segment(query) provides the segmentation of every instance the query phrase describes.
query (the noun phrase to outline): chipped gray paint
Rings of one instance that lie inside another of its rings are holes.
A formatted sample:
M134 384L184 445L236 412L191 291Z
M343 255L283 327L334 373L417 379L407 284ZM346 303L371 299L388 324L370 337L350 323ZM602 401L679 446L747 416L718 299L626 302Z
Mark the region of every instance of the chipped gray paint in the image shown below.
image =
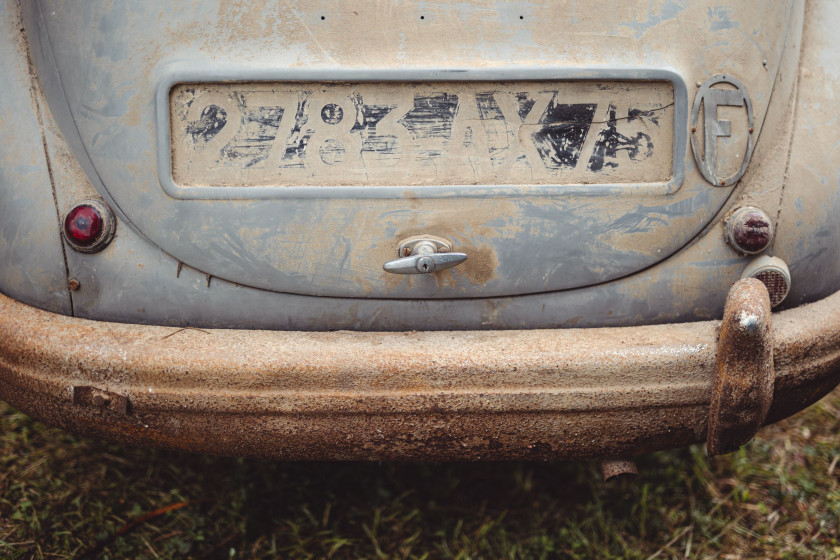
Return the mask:
M0 292L20 300L33 302L43 309L68 314L72 311L67 286L67 273L62 253L49 164L44 155L42 129L39 122L38 106L33 95L23 36L19 30L22 25L15 1L0 2L0 66L3 70L4 84L0 91L0 136L3 140L0 149Z
M676 251L704 228L725 201L729 192L709 192L681 151L675 159L688 167L686 179L677 192L644 193L614 184L592 196L570 188L551 200L526 185L497 200L499 189L472 189L469 202L450 185L423 186L402 191L397 199L362 202L336 196L307 200L172 200L148 172L154 164L156 114L151 102L159 85L168 81L173 65L201 70L236 68L242 73L261 73L263 79L289 74L348 79L358 75L399 75L396 69L451 79L467 70L483 80L498 79L506 69L521 68L547 76L559 67L545 53L567 53L558 72L621 72L640 67L666 69L683 77L705 73L704 65L730 64L727 29L697 59L672 42L675 26L694 17L694 5L644 31L644 42L625 33L630 10L601 10L573 28L559 29L549 22L563 6L533 4L534 18L502 21L491 5L395 5L384 13L365 5L356 9L359 15L332 4L309 3L291 13L260 7L252 14L231 11L220 3L216 21L192 12L190 3L177 6L160 19L153 4L110 7L89 2L70 13L45 1L40 11L76 128L103 184L96 186L122 216L160 248L190 266L226 280L267 290L322 296L384 298L451 298L504 296L567 289L613 280L647 267ZM486 253L481 274L454 273L438 282L392 282L380 268L399 236L421 233L451 236L464 252ZM783 25L787 4L754 16L747 5L731 16L749 24L764 52L773 52L773 73L784 43ZM756 99L756 113L763 116L773 78L760 63L759 50L750 48L738 53L744 81ZM358 16L378 30L375 50L365 27L357 36L340 31ZM425 24L458 25L460 32L443 32L444 41L429 43ZM386 45L404 42L410 68ZM409 221L394 220L395 200L410 214ZM498 232L491 225L501 217L510 221L512 227ZM597 45L579 33L584 27L603 40ZM82 37L74 29L103 20ZM404 28L394 29L393 21L410 21ZM532 40L514 42L524 30ZM330 16L322 24L318 14L327 9ZM291 16L300 26L283 25ZM618 239L614 225L627 232ZM675 147L687 139L678 134ZM696 8L705 21L704 5ZM418 9L429 19L420 22ZM261 18L251 28L243 24Z
M706 225L689 245L669 258L666 245L655 249L659 264L625 278L579 289L514 297L488 297L466 300L400 300L396 289L385 300L371 300L372 289L359 297L338 299L286 294L246 288L215 277L208 282L207 273L185 265L177 278L178 260L139 236L117 204L121 222L117 240L102 255L90 256L67 254L72 275L83 284L73 296L79 316L143 323L297 329L349 328L370 330L492 328L621 325L692 320L720 316L726 291L747 262L726 246L716 220ZM659 241L658 224L694 218L695 203L679 194L690 185L652 205L648 197L611 204L590 214L574 211L579 201L525 200L525 212L534 218L523 231L533 233L538 223L546 232L579 229L589 221L600 227L599 245L579 257L585 268L557 264L549 274L539 277L539 290L547 289L553 276L568 274L568 281L579 281L589 271L606 280L610 267L628 265L595 249L619 246L630 261L635 250L647 255L645 236ZM801 174L799 179L785 187L785 209L797 203L806 212L825 206L813 221L783 211L787 239L775 243L791 266L797 304L831 292L838 276L818 275L815 268L837 261L826 257L837 247L836 234L823 218L837 206L837 196L809 186L813 179ZM776 107L767 113L751 167L717 217L737 203L760 204L774 216L784 170L786 143L776 144L783 135L792 85L789 71L777 74L782 47L763 43L763 51L775 52L767 69L756 59L762 74L779 82L772 99ZM63 142L76 146L60 103L49 101L62 132L47 130L47 141L56 161L57 193L62 213L78 198L95 195L94 187L114 202L82 160L73 170L65 169L71 151ZM528 271L527 256L514 244L505 247L503 237L516 238L523 224L516 221L517 206L505 206L482 217L483 230L462 234L462 240L493 242L497 258ZM359 238L343 234L327 252L341 264L342 273L352 274ZM391 225L419 214L434 214L436 209L408 197L387 215ZM837 172L829 154L813 169L819 173L817 183L836 190ZM799 142L814 130L829 132L831 127L801 117ZM796 64L799 41L795 32L788 40L786 69ZM441 291L437 283L407 286L404 293L421 295ZM242 267L260 266L259 256L240 251L234 255ZM208 263L232 256L223 244L210 248ZM473 209L460 207L439 224L446 226ZM190 214L175 204L171 221L187 218ZM383 230L395 240L406 232L395 225ZM568 227L551 219L554 211L569 217ZM343 218L352 221L369 210L358 208ZM386 243L381 263L392 257L393 247ZM312 246L306 244L294 255L300 259ZM41 78L56 85L46 70ZM83 184L85 173L95 186ZM119 98L111 109L119 113ZM39 295L34 293L29 301L36 303ZM798 165L791 165L792 172L800 173ZM120 99L134 95L128 89ZM796 16L790 28L797 30ZM130 52L120 48L120 57ZM244 218L239 227L249 227ZM473 275L484 282L489 277Z

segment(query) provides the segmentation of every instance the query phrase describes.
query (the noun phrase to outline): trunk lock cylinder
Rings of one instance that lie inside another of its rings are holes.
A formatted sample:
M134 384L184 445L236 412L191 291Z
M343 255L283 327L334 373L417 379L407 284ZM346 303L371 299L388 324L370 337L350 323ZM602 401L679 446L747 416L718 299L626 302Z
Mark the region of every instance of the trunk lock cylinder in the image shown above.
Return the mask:
M444 239L428 235L422 235L405 239L399 243L397 249L398 259L385 263L383 267L385 271L396 274L427 274L456 266L467 260L467 254L452 252L452 244Z

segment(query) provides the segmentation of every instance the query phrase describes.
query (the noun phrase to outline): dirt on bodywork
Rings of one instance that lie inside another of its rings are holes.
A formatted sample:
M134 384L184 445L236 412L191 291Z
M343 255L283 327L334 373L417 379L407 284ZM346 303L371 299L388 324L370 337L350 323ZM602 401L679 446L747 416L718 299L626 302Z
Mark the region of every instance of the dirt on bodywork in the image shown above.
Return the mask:
M51 424L136 445L149 445L214 454L299 459L520 459L622 457L705 440L718 358L718 321L626 328L502 331L373 333L337 332L319 333L186 329L93 322L43 312L0 296L0 397L16 407ZM775 391L769 421L799 410L835 386L840 378L840 293L816 303L774 315Z

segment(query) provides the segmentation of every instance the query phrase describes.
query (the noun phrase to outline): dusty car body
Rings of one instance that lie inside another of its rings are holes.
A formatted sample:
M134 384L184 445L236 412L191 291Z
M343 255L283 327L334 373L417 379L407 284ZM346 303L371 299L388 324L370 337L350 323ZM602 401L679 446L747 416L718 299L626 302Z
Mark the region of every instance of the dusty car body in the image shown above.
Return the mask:
M0 56L7 80L0 97L0 256L0 398L54 425L132 443L212 453L299 459L466 459L620 457L706 440L713 454L737 449L761 427L809 405L840 382L840 203L837 111L840 41L831 33L840 11L832 2L656 2L392 3L68 2L3 0ZM73 238L91 222L76 220L80 208L101 222L92 239Z

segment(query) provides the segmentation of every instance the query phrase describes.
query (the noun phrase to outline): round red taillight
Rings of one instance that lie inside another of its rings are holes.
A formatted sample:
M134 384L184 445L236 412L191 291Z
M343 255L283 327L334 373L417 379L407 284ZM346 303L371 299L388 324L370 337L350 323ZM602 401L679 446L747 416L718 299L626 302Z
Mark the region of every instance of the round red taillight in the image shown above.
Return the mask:
M727 219L726 228L727 241L737 250L744 254L757 254L768 248L773 240L773 225L769 216L761 209L747 206L736 209Z
M89 205L79 205L72 209L65 218L65 234L77 244L86 246L93 245L102 233L103 220L99 212L93 207Z
M109 209L104 204L93 201L85 201L78 204L67 213L64 220L64 236L68 243L76 250L82 252L95 252L104 248L112 238L114 226L114 219Z

